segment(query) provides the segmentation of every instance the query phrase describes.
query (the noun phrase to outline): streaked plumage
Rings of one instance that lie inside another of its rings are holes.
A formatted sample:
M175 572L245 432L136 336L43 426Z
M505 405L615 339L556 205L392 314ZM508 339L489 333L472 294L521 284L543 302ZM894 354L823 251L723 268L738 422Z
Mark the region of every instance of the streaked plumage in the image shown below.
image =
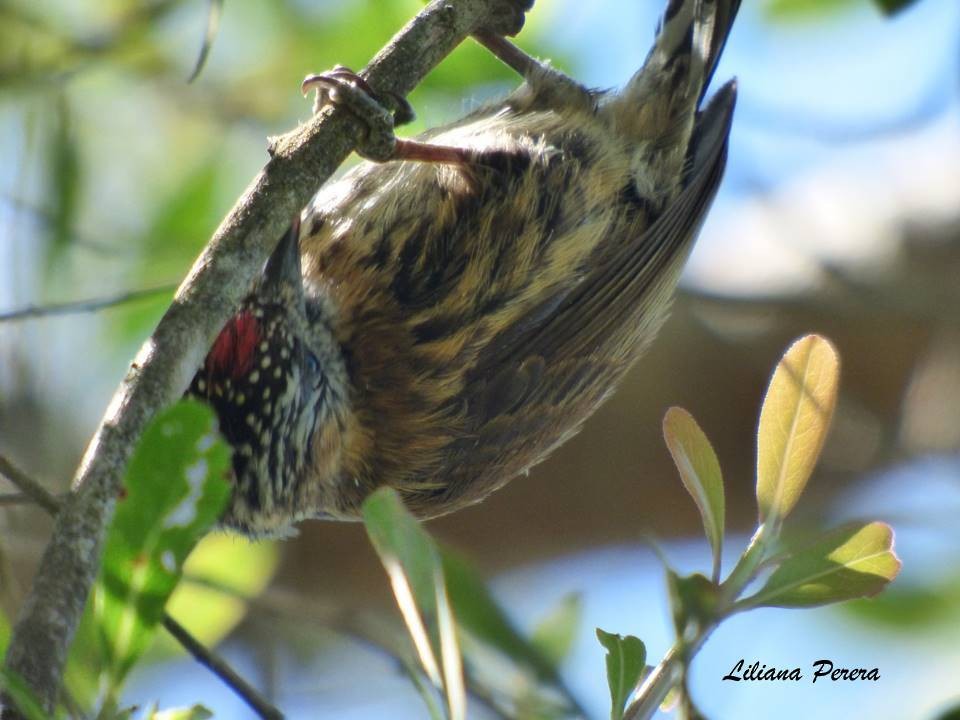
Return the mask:
M477 500L535 464L572 435L613 389L662 325L675 283L723 174L735 90L728 82L703 109L698 109L740 0L673 0L646 64L620 93L596 92L552 81L548 72L537 73L509 98L422 137L433 144L474 149L474 159L465 163L367 162L321 190L303 214L300 237L304 303L286 312L291 332L291 384L298 402L308 397L314 422L311 436L282 478L265 478L235 464L241 477L225 524L256 534L278 532L297 519L317 516L354 518L365 495L383 483L399 489L411 509L423 516L436 516ZM300 366L317 357L326 392L307 392ZM200 376L210 388L214 351ZM225 426L231 408L217 407Z

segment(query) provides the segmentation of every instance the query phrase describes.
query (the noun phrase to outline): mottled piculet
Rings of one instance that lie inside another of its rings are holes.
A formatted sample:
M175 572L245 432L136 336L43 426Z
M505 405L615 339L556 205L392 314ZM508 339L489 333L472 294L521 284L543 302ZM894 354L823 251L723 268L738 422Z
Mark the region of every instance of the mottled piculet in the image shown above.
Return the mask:
M188 391L213 404L223 433L233 447L234 492L222 525L252 535L281 534L304 518L356 519L363 499L377 486L393 486L420 517L437 516L475 502L540 461L579 430L653 339L663 322L675 284L723 175L735 96L732 80L705 103L704 95L737 10L740 0L670 0L646 63L620 92L588 90L497 37L487 37L487 47L524 74L525 82L513 95L413 140L396 141L384 162L365 162L321 190L282 239L248 298L220 334ZM332 102L359 90L377 97L361 78L341 69L304 81Z

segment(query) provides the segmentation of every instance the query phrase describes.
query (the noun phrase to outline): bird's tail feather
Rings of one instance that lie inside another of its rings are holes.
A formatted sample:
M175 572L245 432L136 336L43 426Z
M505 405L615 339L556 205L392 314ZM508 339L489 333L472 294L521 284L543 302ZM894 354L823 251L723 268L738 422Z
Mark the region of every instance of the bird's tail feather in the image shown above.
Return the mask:
M669 0L659 26L655 43L642 67L629 82L621 95L628 102L642 102L659 93L669 92L672 97L687 98L686 102L699 104L702 100L713 74L736 15L741 0ZM662 81L669 79L667 87L662 87Z
M700 94L701 102L710 84L718 62L721 56L738 11L741 0L706 0L705 4L713 6L712 25L707 52L703 79Z

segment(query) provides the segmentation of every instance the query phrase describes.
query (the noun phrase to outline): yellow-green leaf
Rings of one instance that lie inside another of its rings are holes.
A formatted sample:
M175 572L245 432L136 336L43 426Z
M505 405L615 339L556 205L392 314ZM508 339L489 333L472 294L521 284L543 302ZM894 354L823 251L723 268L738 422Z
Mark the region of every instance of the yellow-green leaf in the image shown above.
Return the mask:
M894 579L902 565L893 550L893 529L880 521L864 525L847 526L830 532L811 546L793 554L781 564L757 593L743 602L744 606L810 607L875 595Z
M192 552L183 567L184 577L168 601L166 610L206 646L216 645L243 619L247 611L247 599L257 597L271 580L279 560L277 544L261 540L252 541L228 534L212 534L205 537ZM161 635L161 647L154 647L160 653L183 652L182 648L169 636Z
M692 497L700 512L705 532L713 553L714 580L719 579L720 559L724 529L725 505L724 490L721 469L713 447L691 414L679 407L671 407L663 418L663 432L665 441L685 487Z
M384 487L371 494L362 505L363 519L369 537L389 577L396 600L424 671L435 686L443 688L450 720L460 720L466 717L466 701L456 626L448 596L440 554L434 541L404 506L398 494L391 488Z
M839 373L839 359L835 349L828 340L817 335L808 335L795 342L787 351L777 366L768 388L761 412L758 434L757 493L761 521L774 526L792 510L803 491L819 456L830 424L836 402Z

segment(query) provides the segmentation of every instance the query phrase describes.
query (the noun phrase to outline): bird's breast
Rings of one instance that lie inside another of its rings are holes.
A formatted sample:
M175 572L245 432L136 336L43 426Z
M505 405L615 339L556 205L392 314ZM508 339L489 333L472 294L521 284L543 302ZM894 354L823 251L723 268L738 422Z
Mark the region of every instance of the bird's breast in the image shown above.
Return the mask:
M479 149L487 154L477 162L458 166L411 162L363 163L317 195L304 218L301 248L305 280L329 299L334 309L333 331L344 352L350 378L352 415L343 440L343 480L356 484L357 502L372 487L387 483L422 501L424 515L452 509L459 497L476 499L495 483L491 476L521 471L581 421L586 412L571 405L569 416L556 415L527 438L522 421L509 433L498 425L504 418L492 417L489 396L481 409L470 388L491 379L476 376L485 358L518 333L527 333L580 283L603 244L622 241L643 221L641 207L626 210L621 199L630 181L626 158L602 127L550 113L518 118L502 111L499 116L476 119L430 135L430 142ZM543 378L562 385L584 370L562 357ZM506 399L500 404L521 421L531 408L513 406ZM460 466L456 488L449 481L453 462ZM476 463L462 457L468 447L474 447ZM518 392L507 383L501 393Z

